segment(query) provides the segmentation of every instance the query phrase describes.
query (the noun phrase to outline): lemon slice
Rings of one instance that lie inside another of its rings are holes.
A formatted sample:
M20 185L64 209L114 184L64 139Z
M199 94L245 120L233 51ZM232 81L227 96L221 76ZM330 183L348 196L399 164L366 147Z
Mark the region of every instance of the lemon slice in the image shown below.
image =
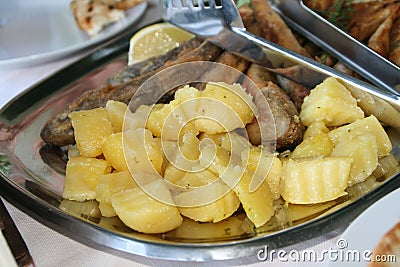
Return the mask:
M158 23L146 27L142 29L133 35L130 40L130 44L128 58L128 66L138 62L142 61L151 57L161 55L178 46L181 42L186 41L194 37L194 35L171 24L167 23Z

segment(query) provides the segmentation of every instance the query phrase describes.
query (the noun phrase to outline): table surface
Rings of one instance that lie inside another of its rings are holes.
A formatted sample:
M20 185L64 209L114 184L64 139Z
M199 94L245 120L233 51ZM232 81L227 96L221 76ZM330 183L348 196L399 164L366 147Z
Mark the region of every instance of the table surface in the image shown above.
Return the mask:
M6 206L22 235L26 243L37 266L188 266L187 262L168 261L137 256L127 259L91 248L75 241L43 225L19 210L6 201ZM90 52L91 51L81 51L66 58L33 66L8 69L0 69L0 108L13 98L37 83ZM322 251L336 248L336 243L342 233L346 229L347 225L345 225L340 228L316 238L280 249L287 252L294 251L300 252L306 250L313 250L319 255ZM306 262L284 262L277 259L271 262L271 260L260 261L256 255L232 260L201 263L191 263L191 265L200 266L263 266L267 265L274 266L311 266ZM151 7L139 24L144 24L155 15ZM315 266L325 266L329 264L328 261L310 264Z

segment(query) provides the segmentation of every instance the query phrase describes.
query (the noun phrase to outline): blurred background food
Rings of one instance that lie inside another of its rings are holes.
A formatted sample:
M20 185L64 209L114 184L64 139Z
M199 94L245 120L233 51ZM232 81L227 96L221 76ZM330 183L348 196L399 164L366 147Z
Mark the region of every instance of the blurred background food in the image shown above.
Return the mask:
M304 0L303 3L343 30L381 55L396 64L400 66L400 1L396 0L374 1L335 0Z
M70 6L77 24L81 30L85 31L88 35L92 37L96 35L101 32L104 28L110 24L123 19L126 17L125 11L137 5L144 0L71 0Z

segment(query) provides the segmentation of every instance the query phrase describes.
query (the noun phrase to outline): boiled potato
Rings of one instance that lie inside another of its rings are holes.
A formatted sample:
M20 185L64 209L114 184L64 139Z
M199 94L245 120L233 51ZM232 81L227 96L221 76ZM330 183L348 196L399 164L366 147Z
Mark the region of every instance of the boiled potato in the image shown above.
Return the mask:
M129 111L127 111L123 122L123 131L132 130L140 128L145 128L149 115L152 109L151 106L144 105L140 105L133 113ZM154 107L155 109L158 107Z
M122 131L125 114L126 114L128 106L124 103L119 101L112 100L108 100L105 109L107 110L109 119L110 119L113 128L113 132L117 133Z
M378 164L378 155L376 137L371 133L367 132L363 133L348 132L342 136L332 152L332 156L346 156L352 159L350 174L348 181L348 185L350 186L363 181L372 174L372 173L376 168Z
M103 217L108 217L117 216L111 204L111 198L114 194L122 191L126 189L138 187L138 186L129 172L130 171L123 171L102 175L100 175L96 189L96 199L99 203L99 208Z
M143 190L140 188L131 188L112 195L111 200L111 204L119 218L129 227L140 232L153 234L158 233L163 233L171 230L182 224L182 218L177 207L174 204L171 194L163 182L164 181L156 180L155 181L142 186Z
M188 120L196 118L199 115L197 114L198 108L198 102L197 100L199 96L200 98L201 93L200 91L193 87L187 85L182 88L178 89L175 93L174 98L175 99L171 102L175 105L179 105L179 107L182 111L182 112Z
M238 197L250 221L257 227L264 225L268 221L269 221L274 214L273 199L271 191L266 180L265 180L255 188L251 185L254 179L258 180L255 173L248 169L244 169L239 166L230 167L225 174L220 177L228 186L232 188Z
M345 190L347 186L352 160L348 157L327 157L323 158L301 159L289 159L284 166L282 181L282 189L281 194L284 200L290 203L297 204L313 204L327 201L335 199L346 194Z
M107 110L104 108L96 108L96 109L76 111L70 113L69 117L74 130L75 139L77 147L81 156L86 157L96 157L102 154L102 146L105 139L113 132L113 128L109 119Z
M320 134L307 137L295 148L291 156L293 158L311 157L324 156L328 156L332 153L333 147L333 143L328 134L324 133L320 133Z
M245 216L237 215L239 216L233 216L226 219L217 223L206 223L193 221L193 220L184 218L182 225L176 229L171 232L166 233L166 237L179 238L196 241L201 240L208 241L214 239L224 239L241 238L245 236L254 234L253 226Z
M209 144L201 148L200 166L204 168L206 168L211 171L217 175L222 175L226 170L226 169L230 163L231 159L231 152L219 146L215 146L215 144Z
M248 149L252 146L251 144L247 138L238 134L234 132L224 133L221 139L221 147L228 151L230 151L232 155L236 156L240 158L242 157L242 152L245 151L250 150Z
M96 197L96 189L100 175L103 175L111 172L111 167L107 161L102 159L91 158L83 157L71 157L68 162L66 169L66 173L64 183L63 198L71 200L83 201L97 198Z
M164 171L164 176L163 174L164 179L173 184L175 184L177 180L181 179L186 173L185 171L175 167L175 166L171 164L167 164Z
M376 140L378 152L378 156L381 157L389 154L392 149L392 145L390 140L387 134L382 126L375 116L371 115L371 116L358 120L350 124L332 130L328 133L334 144L334 145L338 144L341 139L348 133L350 132L362 134L366 132L371 133L376 136Z
M188 132L183 135L178 142L174 141L162 141L162 147L166 161L171 164L175 167L183 171L191 171L194 167L199 165L199 161L200 151L199 147L200 145L200 141L192 132Z
M307 137L315 136L321 134L330 132L329 131L329 127L328 129L323 121L314 121L308 126L304 133L303 138L304 139L309 138Z
M193 132L196 136L198 132L192 119L193 111L197 109L197 103L195 100L198 96L200 94L198 90L192 87L186 86L176 91L175 95L175 99L170 102L170 103L162 105L161 108L154 109L151 111L146 124L146 128L150 130L154 135L163 139L164 140L177 140L187 132Z
M339 126L353 122L364 117L362 109L357 106L357 101L351 94L344 85L342 85L336 78L328 78L318 85L311 91L309 96L305 97L304 101L301 108L300 117L301 121L305 126L309 126L315 121L322 120L326 126Z
M198 106L199 110L198 114L205 118L199 118L195 120L195 125L197 130L210 134L214 134L224 132L229 132L237 128L244 128L245 125L253 120L256 112L256 107L252 101L252 97L246 93L244 89L238 84L229 85L225 83L208 83L201 95Z
M117 132L119 133L114 133L108 136L105 140L102 147L103 155L108 162L110 163L113 168L120 171L129 169L128 168L124 155L123 138L123 133L121 132Z
M190 132L188 132L183 136L181 140L179 140L179 147L181 152L183 156L189 160L196 160L199 158L200 154L200 141L194 133Z
M182 188L182 190L191 189L199 187L210 184L217 180L218 180L218 176L212 172L207 169L203 169L199 171L187 172L179 179L174 182L174 183Z
M266 152L260 147L251 147L248 153L243 152L242 163L243 166L252 171L255 172L255 177L262 180L257 182L257 179L253 179L252 184L257 184L265 179L269 186L272 194L272 198L275 200L280 198L280 181L283 173L282 164L280 160L276 154L271 154Z
M385 124L395 128L400 129L400 112L393 106L384 100L369 93L353 86L348 85L348 89L351 90L352 95L357 98L358 104L363 110L367 116L373 115L380 121Z
M229 217L238 209L240 202L238 198L233 191L223 183L215 180L214 182L189 190L183 192L175 196L174 199L178 207L181 214L196 221L205 222L219 222ZM194 184L196 183L200 185L204 182L196 179L197 177L192 177L192 179L181 181ZM210 177L207 178L203 177L198 177L204 179L210 179ZM216 176L213 177L218 179Z
M226 133L209 134L204 132L201 132L198 136L199 140L201 141L206 139L210 139L214 144L221 146L222 144L222 138L224 138L226 134Z
M129 169L132 173L141 172L149 173L150 174L161 173L164 158L163 157L161 142L159 138L154 138L152 134L149 130L145 129L137 128L139 129L125 131L123 134L123 141L125 158Z

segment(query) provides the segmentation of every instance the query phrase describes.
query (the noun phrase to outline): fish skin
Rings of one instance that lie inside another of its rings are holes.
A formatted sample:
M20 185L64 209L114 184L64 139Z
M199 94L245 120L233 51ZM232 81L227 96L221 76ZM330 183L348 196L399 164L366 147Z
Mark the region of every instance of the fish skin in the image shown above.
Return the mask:
M246 128L250 142L254 145L260 145L264 140L265 137L269 143L275 142L276 150L281 151L292 148L301 142L304 131L304 127L298 118L299 114L296 107L285 91L276 84L276 80L274 76L269 74L265 68L256 64L252 64L247 72L248 77L255 83L262 93L269 106L269 110L262 110L261 108L258 118L246 126ZM264 101L264 99L259 98L254 101L259 108L263 104L258 101ZM265 127L261 126L262 134L261 136L260 125L264 125ZM275 127L268 127L273 123Z
M113 77L109 78L107 83L110 85L115 86L123 84L131 80L136 77L157 69L160 68L169 61L177 59L180 56L200 46L203 41L201 38L195 38L183 43L176 48L162 55L153 57L143 61L137 63L132 65L128 65L116 73Z
M70 112L78 110L86 110L104 106L108 100L114 100L128 103L139 87L142 84L153 75L162 69L181 63L195 61L213 61L222 53L221 49L205 41L199 46L199 47L181 54L175 59L166 62L165 64L158 68L136 77L125 83L114 86L108 83L104 86L90 90L86 92L68 105L66 109L55 117L50 119L42 129L40 135L45 142L58 146L63 146L75 143L74 136L74 132L70 121L68 115Z

